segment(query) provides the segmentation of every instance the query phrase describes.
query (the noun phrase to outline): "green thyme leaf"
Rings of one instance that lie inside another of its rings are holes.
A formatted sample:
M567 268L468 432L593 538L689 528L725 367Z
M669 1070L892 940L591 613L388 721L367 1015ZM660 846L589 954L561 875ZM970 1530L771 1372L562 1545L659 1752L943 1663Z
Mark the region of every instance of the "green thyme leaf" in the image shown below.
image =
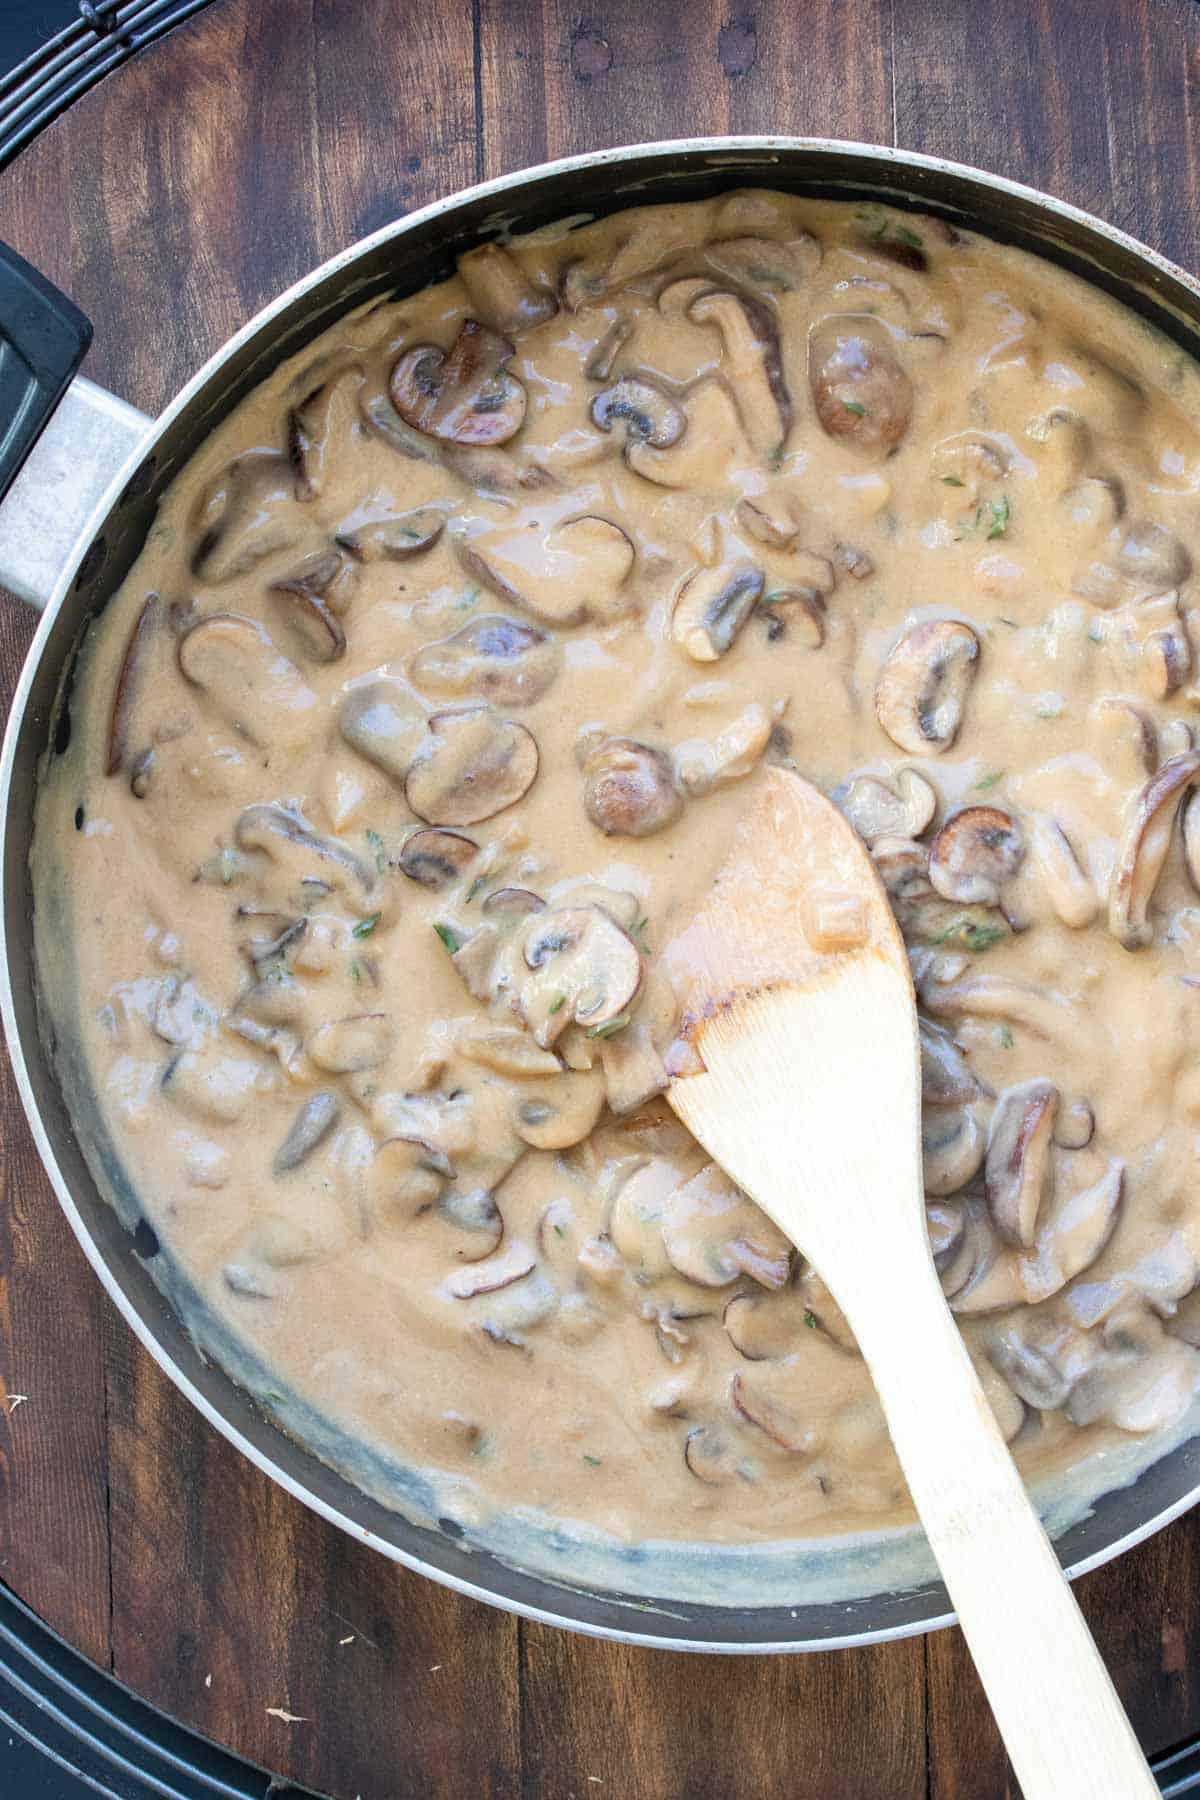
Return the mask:
M804 1314L804 1322L806 1327L810 1329L817 1329L819 1322L815 1313L810 1310L806 1310Z
M360 984L363 977L362 967L357 960L352 960L349 966L349 970L351 977L355 984Z
M589 1453L583 1453L583 1461L593 1467L598 1467L602 1466L602 1459L595 1456Z
M452 956L462 947L464 940L452 926L441 922L435 922L433 928L446 949Z
M843 400L842 405L846 411L858 417L865 417L867 411L866 407L860 402Z
M352 936L357 939L365 938L373 932L379 921L381 914L377 912L357 922L352 929Z
M558 1013L562 1009L566 1002L566 995L560 992L555 995L548 1008L548 1015L552 1016Z
M605 1023L588 1030L587 1037L595 1039L604 1039L612 1036L626 1027L630 1022L631 1014L623 1013Z
M894 224L893 233L898 240L915 249L923 249L923 240L920 235L904 224Z
M1011 506L1008 497L1004 496L1000 502L987 502L991 517L986 534L988 541L1004 537L1011 519Z
M942 477L943 484L959 489L963 488L965 484L960 478L951 475Z
M1014 1040L1012 1032L1007 1025L1001 1025L996 1032L997 1041L1002 1049L1008 1050L1013 1048Z
M377 831L368 828L364 834L368 844L375 854L376 866L379 873L386 871L387 863L386 845L383 838Z
M986 791L994 787L1004 779L1004 771L1000 770L990 771L975 784L975 791Z

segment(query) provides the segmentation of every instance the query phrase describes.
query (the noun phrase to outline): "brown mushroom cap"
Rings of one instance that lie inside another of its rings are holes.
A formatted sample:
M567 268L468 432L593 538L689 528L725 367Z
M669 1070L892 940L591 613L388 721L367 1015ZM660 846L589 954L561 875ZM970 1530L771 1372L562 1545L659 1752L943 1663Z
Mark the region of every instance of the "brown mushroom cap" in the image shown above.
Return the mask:
M346 743L398 782L405 780L414 756L426 739L426 721L421 705L406 686L394 676L380 675L356 682L345 693L338 711L338 729Z
M1034 1080L1009 1089L1002 1095L992 1119L987 1147L986 1188L988 1203L998 1231L1007 1242L1029 1248L1035 1241L1039 1216L1051 1174L1051 1149L1061 1095L1056 1085L1044 1080Z
M511 342L473 319L465 320L449 353L427 344L408 350L396 363L390 379L390 396L397 413L408 425L439 440L468 445L502 445L521 428L526 412L526 390L505 367L514 353Z
M605 738L586 755L582 768L584 780L584 806L589 820L607 835L642 837L651 835L674 823L682 812L683 800L675 785L672 763L663 752L629 738Z
M485 705L435 714L428 720L429 734L412 759L405 783L405 797L416 816L430 823L459 826L480 822L517 803L532 785L538 773L539 757L537 742L524 726L497 716Z
M954 620L929 620L910 628L894 646L883 666L876 687L875 706L880 725L894 743L911 755L932 755L949 748L957 735L979 654L979 641L971 627Z
M951 817L934 838L930 851L929 876L934 889L945 898L967 904L998 906L1003 885L1015 875L1024 859L1024 849L1018 828L1009 814L994 806L967 807Z
M273 1173L278 1176L300 1165L332 1131L342 1113L341 1101L335 1093L319 1092L310 1097L301 1107L273 1159Z
M922 1112L922 1150L924 1190L928 1196L941 1197L960 1192L973 1179L983 1162L987 1141L986 1135L972 1106L925 1106Z
M909 425L913 398L911 382L897 360L888 333L880 321L868 315L836 315L814 324L809 334L809 377L815 410L826 434L869 452L890 451L901 441Z
M479 853L479 844L464 833L436 828L416 830L405 840L397 860L397 868L409 879L435 892L441 892L458 883Z
M446 700L473 696L503 706L521 707L533 704L547 692L560 671L562 658L559 646L542 631L499 614L482 614L448 638L425 644L411 659L408 672L414 686L434 699Z

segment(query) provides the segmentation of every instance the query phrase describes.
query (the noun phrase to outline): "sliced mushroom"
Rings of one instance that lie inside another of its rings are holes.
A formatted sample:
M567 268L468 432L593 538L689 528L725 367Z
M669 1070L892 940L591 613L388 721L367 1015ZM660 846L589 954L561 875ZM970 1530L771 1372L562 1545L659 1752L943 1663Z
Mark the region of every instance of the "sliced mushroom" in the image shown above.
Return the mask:
M150 647L158 628L161 612L158 594L151 593L145 600L131 631L116 682L111 709L105 774L110 777L121 771L129 751L133 711L144 676Z
M816 1316L797 1289L790 1288L777 1292L737 1294L724 1306L723 1321L727 1334L739 1353L752 1362L782 1358L795 1351L805 1330L818 1328Z
M294 475L296 501L310 503L322 493L328 476L348 451L357 432L358 392L362 384L362 371L354 368L342 372L315 389L288 415L287 427L289 456Z
M745 778L756 768L770 745L778 720L776 712L756 702L752 702L711 737L690 739L676 746L673 759L677 782L690 797L702 796L727 783Z
M778 332L770 308L748 296L711 290L696 297L688 307L688 317L697 324L715 324L723 340L722 370L732 386L749 440L760 455L769 456L781 450L791 426L792 408L782 364Z
M558 311L558 303L554 295L530 281L513 255L500 244L490 243L479 246L458 259L457 270L473 310L493 331L509 338L545 322Z
M694 660L700 662L715 661L727 651L762 597L764 586L763 572L747 560L698 570L688 577L679 591L672 614L671 631L673 640Z
M1117 565L1122 573L1151 587L1173 587L1186 580L1191 573L1192 559L1186 547L1170 532L1153 521L1139 519L1130 522L1126 527L1116 555Z
M599 1120L605 1104L605 1084L598 1072L564 1072L560 1071L552 1080L524 1086L514 1097L512 1119L517 1136L531 1148L552 1151L566 1149L588 1137Z
M356 682L345 693L338 710L338 730L347 744L398 782L405 781L415 755L426 739L426 722L422 706L403 682L393 676L380 675Z
M1121 672L1134 671L1145 691L1157 700L1165 700L1188 680L1193 668L1193 652L1181 608L1179 591L1175 588L1133 601L1099 618L1099 628Z
M278 1176L297 1167L306 1160L334 1128L341 1114L341 1101L335 1093L323 1091L313 1095L303 1104L274 1156L272 1166L274 1174Z
M436 1204L453 1173L453 1168L443 1150L417 1136L397 1134L384 1140L378 1147L367 1171L366 1188L369 1209L373 1218L385 1224L406 1224Z
M1093 921L1099 909L1099 896L1090 878L1082 871L1068 838L1056 821L1043 813L1030 819L1029 828L1032 854L1055 913L1062 922L1072 929L1082 929Z
M434 699L447 700L473 696L503 706L520 707L531 705L546 693L561 670L561 648L542 631L499 614L486 614L476 617L449 638L424 645L412 658L408 671L414 686Z
M1102 739L1102 754L1105 767L1114 778L1140 782L1155 772L1158 762L1158 744L1153 722L1139 706L1121 696L1103 695L1093 704L1088 713L1088 723L1097 727Z
M590 410L593 423L604 432L611 432L618 423L625 426L624 441L626 453L633 444L644 443L660 449L673 445L682 437L686 424L685 413L665 392L646 377L626 375L594 397Z
M666 828L679 817L684 803L676 787L671 761L660 751L630 738L608 737L591 749L583 761L584 805L588 819L606 835L646 837Z
M674 1162L662 1157L652 1157L634 1166L620 1180L612 1201L608 1229L613 1243L627 1267L637 1276L649 1281L657 1281L668 1275L672 1268L663 1244L661 1225L667 1199L679 1184L679 1170Z
M414 813L426 822L452 826L468 825L485 820L517 803L531 787L538 773L539 757L537 742L524 726L498 717L485 705L432 715L428 721L429 735L413 757L405 783L405 797Z
M387 1059L394 1043L394 1027L385 1013L362 1013L328 1021L320 1026L307 1041L306 1052L317 1067L329 1073L359 1072L374 1068Z
M869 846L884 838L918 839L931 822L937 807L937 796L930 782L913 769L900 769L890 781L868 774L855 776L837 801L842 811Z
M941 1197L960 1192L974 1177L983 1163L987 1139L973 1107L924 1105L922 1113L923 1188L928 1196Z
M996 807L978 806L963 809L946 822L932 842L928 874L935 890L947 899L971 905L997 906L1004 886L1018 871L1024 858L1024 847L1017 827L1009 814Z
M297 667L279 651L267 633L254 620L230 612L205 614L179 640L177 655L180 668L187 680L203 691L225 718L255 744L264 748L275 743L290 745L310 733L317 698Z
M583 515L554 525L540 542L533 542L527 529L516 536L492 535L483 543L459 541L458 554L465 568L490 591L539 620L565 629L581 624L589 618L612 619L628 611L633 599L627 584L635 563L635 548L626 531L609 519L596 515Z
M330 663L344 655L346 647L345 632L338 618L323 596L337 580L344 566L342 555L334 549L317 554L288 575L272 583L268 591L274 596L287 624L304 652L319 662Z
M817 417L826 434L868 452L891 452L905 435L911 415L913 398L911 383L896 358L885 326L868 315L845 314L827 318L812 327L809 338L809 380Z
M619 319L614 321L600 340L586 366L585 373L590 381L610 382L619 352L630 336L633 328L628 320Z
M880 724L892 741L911 755L932 755L951 747L958 733L979 654L979 641L972 628L953 620L930 620L911 628L895 645L884 664L876 686L875 707Z
M360 524L347 521L335 534L335 542L357 561L370 562L378 559L407 560L424 554L433 548L442 536L445 525L445 515L438 507L420 507L382 518L373 517Z
M1200 773L1200 753L1193 751L1171 759L1152 775L1130 804L1127 823L1120 843L1109 892L1109 930L1129 950L1150 942L1153 933L1148 917L1150 903L1170 847L1175 818L1183 798Z
M636 946L606 913L594 907L549 908L532 916L518 936L520 963L515 1005L537 1043L548 1048L571 1022L577 1023L594 1034L619 1029L642 986L642 962Z
M1049 1040L1085 1031L1085 1016L1075 1003L1053 990L1001 975L973 974L960 979L940 980L934 970L920 980L918 990L922 1004L937 1017L953 1018L971 1016L1008 1021L1028 1030L1034 1037Z
M621 1117L633 1112L668 1089L669 1076L664 1063L643 1020L635 1019L626 1029L600 1042L600 1059L604 1076L608 1106L613 1115Z
M1040 1213L1051 1179L1051 1150L1061 1097L1058 1088L1047 1080L1033 1080L1004 1092L993 1116L988 1137L986 1171L986 1193L993 1220L1004 1241L1027 1248L1035 1242Z
M485 1259L453 1273L447 1278L446 1289L453 1297L464 1300L483 1294L494 1293L532 1274L537 1266L537 1258L531 1248L519 1242L512 1242L500 1251Z
M1082 1097L1075 1097L1060 1104L1053 1132L1054 1141L1057 1146L1068 1149L1082 1149L1091 1143L1095 1128L1095 1117L1090 1103Z
M927 1107L943 1107L969 1104L981 1096L981 1086L958 1046L946 1031L924 1018L918 1019L921 1060L922 1098Z
M247 851L264 851L273 861L295 865L301 887L315 858L325 881L340 883L342 876L351 878L366 895L375 888L375 871L338 839L325 837L315 831L298 811L273 803L259 803L246 807L239 816L235 828L235 838L238 848Z
M482 1188L463 1191L453 1188L442 1193L437 1203L437 1213L444 1235L448 1234L451 1248L460 1261L471 1263L479 1262L493 1253L503 1239L504 1221L492 1192Z
M515 921L546 910L546 901L530 890L511 886L506 886L494 890L483 901L481 910L489 919L511 924Z
M895 837L880 837L871 846L871 854L887 892L894 901L911 901L921 899L933 893L929 878L929 848L909 838Z
M754 1476L741 1465L736 1445L730 1435L712 1424L690 1429L684 1441L684 1461L690 1473L709 1486L722 1486L739 1479L751 1480Z
M789 1278L792 1246L770 1219L731 1182L721 1169L711 1162L671 1194L665 1204L662 1230L665 1250L672 1265L688 1280L702 1287L725 1287L744 1273L766 1288L781 1289Z
M705 246L703 260L723 276L746 285L787 293L797 290L809 281L820 262L821 250L818 241L808 233L801 233L796 237L783 241L750 235L720 239Z
M1044 1218L1031 1248L1006 1248L999 1244L981 1260L972 1276L951 1301L953 1311L966 1315L1003 1310L1022 1303L1036 1304L1050 1298L1093 1263L1108 1242L1116 1223L1123 1186L1124 1170L1120 1162L1106 1164L1089 1150L1071 1154L1069 1162L1056 1167L1052 1196L1044 1206ZM1075 1185L1069 1177L1077 1170L1083 1172L1083 1185Z
M818 649L824 644L826 606L822 594L816 588L785 586L771 589L763 598L757 612L767 623L768 641L775 642L799 628L800 640L809 648Z
M562 1065L554 1053L535 1044L525 1031L515 1026L493 1026L484 1028L473 1027L459 1034L455 1044L461 1055L504 1076L520 1079L561 1076Z
M763 1431L778 1446L794 1454L804 1454L815 1448L816 1436L814 1428L789 1407L740 1371L735 1371L731 1379L730 1395L733 1406L740 1415Z
M465 321L448 353L428 344L408 350L395 365L390 380L390 396L397 413L408 425L439 440L466 445L501 445L513 437L522 425L527 407L524 386L506 370L513 353L512 342L471 318Z
M397 868L409 879L435 892L441 892L458 883L479 853L479 845L472 838L461 832L432 828L417 830L406 839L397 860Z
M866 580L875 573L875 566L870 556L859 548L845 543L840 543L835 547L834 556L837 566L856 580Z
M191 560L192 573L207 583L220 584L248 572L268 556L293 546L299 539L302 524L294 505L294 479L289 460L275 451L255 450L233 460L205 490L191 521L199 536Z
M1160 1320L1144 1308L1125 1307L1106 1321L1101 1329L1101 1353L1074 1385L1063 1409L1073 1425L1086 1426L1104 1418L1124 1431L1143 1433L1164 1431L1184 1417L1200 1383L1200 1358L1192 1347L1168 1336Z

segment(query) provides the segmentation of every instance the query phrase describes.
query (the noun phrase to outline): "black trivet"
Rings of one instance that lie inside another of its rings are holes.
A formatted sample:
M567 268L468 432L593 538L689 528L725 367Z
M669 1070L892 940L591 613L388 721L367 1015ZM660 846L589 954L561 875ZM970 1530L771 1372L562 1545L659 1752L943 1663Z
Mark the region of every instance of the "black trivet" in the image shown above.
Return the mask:
M128 0L123 4L108 0L78 0L75 20L46 40L0 81L0 168L76 98L139 50L206 6L210 0ZM15 30L15 22L8 23L6 31Z

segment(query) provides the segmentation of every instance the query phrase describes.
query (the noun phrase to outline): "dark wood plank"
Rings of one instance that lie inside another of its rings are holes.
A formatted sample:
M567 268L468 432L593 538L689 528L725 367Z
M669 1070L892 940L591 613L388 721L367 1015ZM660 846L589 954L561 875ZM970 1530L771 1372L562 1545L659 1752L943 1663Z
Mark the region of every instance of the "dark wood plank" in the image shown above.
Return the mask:
M0 1579L22 1596L47 1622L103 1666L110 1663L108 1464L101 1335L106 1299L54 1200L28 1131L7 1057L0 1061L0 1403ZM0 696L11 696L36 621L31 613L12 602L0 605Z
M1190 0L859 0L751 0L730 8L710 0L598 0L587 12L553 0L456 0L409 10L389 0L221 1L90 95L22 157L0 186L0 233L76 296L99 328L89 372L151 410L256 307L322 257L400 212L476 179L556 155L634 139L763 130L893 141L998 169L1091 206L1193 266L1200 261L1200 14ZM931 1791L939 1800L1004 1792L1004 1758L958 1634L862 1652L791 1660L690 1659L606 1645L514 1622L398 1572L324 1526L265 1482L189 1411L112 1312L60 1221L8 1085L0 1088L0 1381L32 1396L0 1428L0 1574L81 1647L178 1715L290 1776L343 1796L528 1795L895 1797L924 1792L928 1729ZM1187 1520L1083 1584L1083 1601L1145 1741L1160 1748L1198 1725L1200 1519ZM0 693L9 694L31 622L9 609L0 616ZM111 1636L106 1505L112 1505Z

